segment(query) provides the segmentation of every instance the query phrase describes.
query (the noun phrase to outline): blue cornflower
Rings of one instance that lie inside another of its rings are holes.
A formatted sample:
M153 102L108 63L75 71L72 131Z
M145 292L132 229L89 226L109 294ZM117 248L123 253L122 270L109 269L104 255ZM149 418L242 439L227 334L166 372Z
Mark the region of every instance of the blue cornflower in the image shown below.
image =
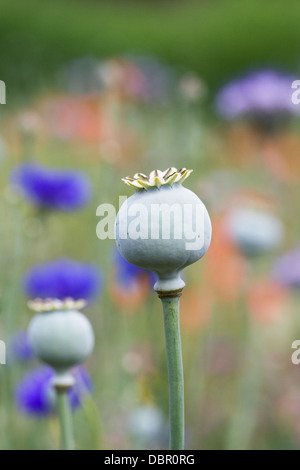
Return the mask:
M120 255L118 251L114 251L113 255L115 271L116 283L121 286L130 288L130 286L134 284L142 277L144 278L147 277L149 282L149 287L152 288L158 277L152 272L142 268L133 265L126 260Z
M55 168L49 168L33 163L26 163L15 168L12 173L11 180L17 191L30 202L39 207L54 210L70 211L78 209L85 205L91 199L91 186L90 181L86 175L78 171L70 170L63 170Z
M44 415L52 414L54 408L53 405L54 397L54 393L52 389L51 382L54 376L53 370L47 366L43 366L26 374L22 381L17 386L15 392L15 400L18 408L27 414Z
M97 267L91 264L85 264L69 259L61 258L54 261L35 266L28 271L25 275L23 281L24 290L28 297L33 298L43 298L41 299L51 298L62 299L71 298L75 300L84 299L89 301L98 295L101 288L103 279L101 270Z
M55 394L53 386L53 381L55 374L54 370L48 366L41 366L34 370L27 373L21 382L17 386L15 390L15 401L18 408L23 412L28 415L45 416L53 414L55 410ZM92 381L84 366L79 366L73 369L72 374L75 380L75 385L69 390L68 395L69 403L73 410L79 407L83 396L87 393L91 393L92 389Z

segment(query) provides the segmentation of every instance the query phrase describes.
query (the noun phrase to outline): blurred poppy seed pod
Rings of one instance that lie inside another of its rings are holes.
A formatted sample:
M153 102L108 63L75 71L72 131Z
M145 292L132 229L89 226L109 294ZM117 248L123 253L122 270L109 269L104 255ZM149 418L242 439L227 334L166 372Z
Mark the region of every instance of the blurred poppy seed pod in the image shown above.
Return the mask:
M246 256L253 257L272 251L279 247L283 239L283 226L279 218L270 212L254 209L256 208L245 208L241 207L233 210L228 216L225 222L226 229L231 240L235 242L238 247Z
M36 300L29 303L29 307L38 312L31 321L28 328L28 337L34 353L37 358L50 366L56 371L55 384L67 387L73 385L73 380L69 372L71 368L85 361L93 349L94 343L94 335L92 327L88 319L78 309L84 306L85 302L80 300L78 301L68 299L64 301L56 300L48 300L44 301Z
M137 190L121 207L117 215L115 229L117 247L121 255L129 262L136 266L152 271L157 275L158 279L154 286L154 290L161 293L174 292L182 289L185 284L181 277L181 273L184 268L200 259L206 252L209 246L211 238L211 221L205 206L195 193L182 186L182 182L188 177L192 170L171 168L163 172L156 170L150 173L149 177L141 173L135 174L133 178L127 177L122 180L127 184Z

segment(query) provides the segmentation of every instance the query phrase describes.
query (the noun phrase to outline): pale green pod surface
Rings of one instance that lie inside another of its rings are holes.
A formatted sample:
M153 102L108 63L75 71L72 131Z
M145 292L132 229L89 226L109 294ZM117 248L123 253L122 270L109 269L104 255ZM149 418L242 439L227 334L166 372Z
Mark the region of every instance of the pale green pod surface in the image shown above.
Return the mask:
M93 349L94 343L94 335L92 327L85 315L75 310L56 310L37 314L33 317L28 328L29 341L37 358L51 366L59 373L67 370L85 361Z
M206 252L211 242L211 221L205 206L195 193L184 187L179 182L171 185L167 184L138 190L122 205L117 215L115 227L116 245L121 255L132 264L149 270L155 273L159 279L153 288L157 291L168 292L175 291L184 287L184 282L179 275L184 268L200 259Z

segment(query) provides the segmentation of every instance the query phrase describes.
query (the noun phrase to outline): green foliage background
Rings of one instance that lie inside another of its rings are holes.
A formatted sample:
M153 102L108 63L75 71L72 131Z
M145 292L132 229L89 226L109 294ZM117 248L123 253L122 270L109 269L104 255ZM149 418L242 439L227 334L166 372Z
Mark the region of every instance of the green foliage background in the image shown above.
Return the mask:
M0 69L1 77L8 85L8 103L51 82L58 67L66 61L79 56L92 55L103 57L130 51L154 54L171 64L198 71L211 88L217 88L224 80L245 69L265 65L285 67L297 72L300 60L300 30L299 25L300 5L298 0L253 0L246 2L231 0L142 1L60 0L45 1L38 0L0 0L0 44L1 58Z

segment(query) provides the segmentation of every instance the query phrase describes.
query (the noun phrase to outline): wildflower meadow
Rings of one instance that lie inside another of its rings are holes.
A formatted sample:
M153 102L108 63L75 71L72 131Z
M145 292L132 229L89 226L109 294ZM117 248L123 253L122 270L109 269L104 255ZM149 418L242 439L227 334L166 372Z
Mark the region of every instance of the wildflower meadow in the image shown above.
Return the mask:
M36 11L36 0L28 0L28 15L12 1L0 0L4 20L0 40L4 52L0 78L5 84L6 99L0 102L0 450L188 451L209 450L297 450L300 446L300 157L300 104L293 102L294 82L300 79L300 35L282 0L272 9L264 5L264 24L256 0L248 10L253 26L247 23L239 1L225 0L218 2L140 2L95 2L63 1L45 5L48 14ZM102 13L109 23L97 32L96 24ZM202 17L203 32L187 27ZM240 25L241 40L234 41L234 25ZM279 38L283 48L267 47ZM279 19L282 14L290 26L285 30ZM26 61L14 41L26 49Z

